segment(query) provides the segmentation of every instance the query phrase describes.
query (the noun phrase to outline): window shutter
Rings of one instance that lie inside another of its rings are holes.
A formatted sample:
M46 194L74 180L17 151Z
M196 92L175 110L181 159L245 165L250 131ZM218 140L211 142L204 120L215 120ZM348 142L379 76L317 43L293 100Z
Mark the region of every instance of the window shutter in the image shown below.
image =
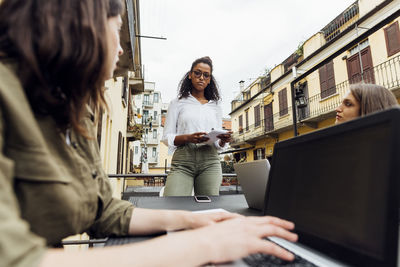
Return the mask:
M334 68L333 61L330 61L319 69L320 86L321 92L321 98L324 98L336 93L335 79L334 74Z
M120 162L121 166L120 167L120 173L122 174L124 171L123 167L124 163L124 155L123 157L124 153L124 143L125 139L126 138L122 137L121 147Z
M255 123L255 127L258 127L260 124L260 105L258 105L254 107L254 113Z
M287 95L287 90L285 87L284 89L280 91L278 95L279 101L280 116L286 115L288 112Z
M335 79L334 74L334 66L333 61L330 61L330 62L326 64L326 68L327 86L327 92L328 96L336 93Z
M319 69L320 88L321 92L321 98L324 98L326 93L325 93L327 89L327 80L326 69L326 65L325 65L320 68Z
M249 121L248 114L248 110L246 110L245 113L245 117L246 131L249 130Z
M243 117L241 114L239 117L239 133L242 133L243 131Z
M118 145L117 150L118 148L117 155L117 160L116 173L119 174L120 174L120 162L121 148L122 134L123 133L119 132L118 137Z
M129 170L132 174L133 172L134 167L133 164L134 166L133 161L133 151L134 150L130 149L130 166Z
M369 46L360 51L363 68L363 72L364 82L369 83L375 83L373 64L372 59L370 47ZM347 59L347 67L349 82L351 84L358 83L362 81L361 76L361 68L360 64L359 53L357 53Z
M264 106L264 119L265 131L267 132L272 131L274 127L273 126L273 118L272 103L268 104L269 105Z
M400 52L400 38L399 25L398 21L396 21L386 28L384 29L386 44L387 51L388 57L389 57L399 52Z

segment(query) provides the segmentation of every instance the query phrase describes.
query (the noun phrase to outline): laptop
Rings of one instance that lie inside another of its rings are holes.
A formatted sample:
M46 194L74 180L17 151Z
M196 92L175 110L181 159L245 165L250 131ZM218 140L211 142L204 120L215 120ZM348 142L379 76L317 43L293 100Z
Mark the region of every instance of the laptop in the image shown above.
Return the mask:
M300 236L296 244L274 237L270 239L317 266L400 266L398 261L399 247L399 197L400 159L400 109L395 108L280 142L275 145L272 164L266 193L264 214L280 217L295 222L296 226L295 232ZM243 260L248 263L252 261L252 256ZM239 262L233 265L242 266Z
M234 169L237 175L238 180L242 188L246 200L249 207L255 209L260 210L264 210L265 195L268 179L270 168L270 164L267 159L263 159L250 162L246 162L234 164Z

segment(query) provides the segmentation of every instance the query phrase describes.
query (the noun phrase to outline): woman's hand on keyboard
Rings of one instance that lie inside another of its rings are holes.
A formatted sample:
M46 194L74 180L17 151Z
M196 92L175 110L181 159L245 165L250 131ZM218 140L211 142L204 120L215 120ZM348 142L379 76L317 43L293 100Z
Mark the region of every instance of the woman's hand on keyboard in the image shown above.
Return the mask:
M230 219L243 217L245 216L235 213L233 213L225 211L219 211L215 212L199 213L188 212L186 219L186 229L190 228L192 229L210 225Z
M294 223L274 217L266 216L263 217L243 217L225 221L209 226L194 231L199 233L197 238L208 244L204 246L205 253L210 253L211 257L211 262L218 263L230 261L247 256L251 254L259 253L270 254L288 261L293 260L294 255L281 247L263 238L271 236L279 237L293 242L297 241L298 235L289 231L294 229Z

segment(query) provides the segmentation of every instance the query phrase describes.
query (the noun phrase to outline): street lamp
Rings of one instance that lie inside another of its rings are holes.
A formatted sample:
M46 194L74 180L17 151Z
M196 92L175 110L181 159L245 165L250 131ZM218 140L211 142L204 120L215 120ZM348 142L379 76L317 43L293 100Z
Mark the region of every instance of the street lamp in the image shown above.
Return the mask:
M304 94L304 86L305 85L301 84L295 89L295 101L297 108L303 108L307 106L307 102L306 98Z

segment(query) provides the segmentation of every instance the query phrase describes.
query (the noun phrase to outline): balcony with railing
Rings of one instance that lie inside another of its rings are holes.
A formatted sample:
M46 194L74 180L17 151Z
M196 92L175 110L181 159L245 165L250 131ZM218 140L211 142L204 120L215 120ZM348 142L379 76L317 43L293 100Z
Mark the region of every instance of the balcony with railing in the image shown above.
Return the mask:
M149 100L145 100L142 102L142 106L145 108L152 108L154 104L153 101Z
M291 127L293 123L291 113L291 109L290 105L287 109L283 110L261 120L238 131L233 133L232 136L233 141L231 143L232 146L240 145L246 143L251 143L263 138L269 137L276 138L278 133L283 131Z
M359 8L358 1L356 1L332 21L321 30L323 32L326 42L328 42L333 39L342 32L359 19Z
M154 118L152 118L152 123L153 127L158 126L161 124L161 114L159 114Z
M161 141L157 138L153 138L152 134L150 134L146 137L142 137L144 138L141 140L143 144L144 142L148 145L158 145L160 142Z

